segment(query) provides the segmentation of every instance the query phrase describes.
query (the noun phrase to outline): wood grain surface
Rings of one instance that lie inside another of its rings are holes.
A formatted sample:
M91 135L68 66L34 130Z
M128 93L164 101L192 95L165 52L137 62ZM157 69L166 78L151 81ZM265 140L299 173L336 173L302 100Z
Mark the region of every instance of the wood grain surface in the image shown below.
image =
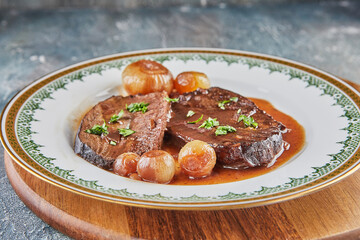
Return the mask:
M53 227L75 239L207 239L319 239L323 238L334 239L360 239L360 170L345 179L322 190L299 198L271 205L250 208L229 210L206 211L159 210L124 206L89 198L63 189L53 185L33 175L22 168L5 152L5 165L9 180L16 192L22 200L34 213ZM359 86L350 83L359 90Z

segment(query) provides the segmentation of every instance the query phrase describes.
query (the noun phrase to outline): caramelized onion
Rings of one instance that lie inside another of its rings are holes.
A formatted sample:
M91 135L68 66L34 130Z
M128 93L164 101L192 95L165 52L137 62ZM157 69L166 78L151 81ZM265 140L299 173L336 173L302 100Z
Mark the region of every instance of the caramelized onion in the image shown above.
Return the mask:
M124 70L122 74L122 81L125 89L130 95L139 94L139 93L144 94L152 92L156 92L165 91L169 94L173 88L173 77L170 71L165 67L161 64L157 62L149 60L140 60L135 62L128 65Z
M137 163L140 158L140 157L138 154L130 152L126 153L124 153L118 156L114 162L113 167L114 172L119 175L124 176L128 176L136 172L137 167Z
M172 156L168 153L162 150L152 150L142 155L138 163L137 168L138 175L144 180L147 181L159 183L169 183L172 179L174 177L176 168L175 161Z
M210 88L210 82L206 74L199 72L191 71L189 72L183 72L178 75L174 81L174 86L176 90L180 93L182 93L194 91L199 88L206 89Z
M182 171L190 177L195 178L200 178L205 177L210 175L216 163L216 157L215 150L207 143L199 140L195 140L186 144L179 152L178 161L182 169Z

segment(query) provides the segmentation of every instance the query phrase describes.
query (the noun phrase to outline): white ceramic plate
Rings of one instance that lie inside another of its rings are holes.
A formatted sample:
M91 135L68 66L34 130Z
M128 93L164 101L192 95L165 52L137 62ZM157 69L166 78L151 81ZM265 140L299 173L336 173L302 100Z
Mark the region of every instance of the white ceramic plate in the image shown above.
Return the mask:
M216 209L254 206L272 203L293 198L315 191L341 179L357 169L359 165L359 111L360 99L356 90L334 76L306 65L280 58L255 53L218 49L162 49L112 55L90 60L73 65L50 74L34 82L20 92L12 99L4 110L1 117L1 139L6 150L23 168L44 180L68 190L90 197L123 204L155 208L180 209ZM192 186L164 185L131 180L106 171L92 165L78 156L73 151L74 138L81 116L94 104L118 92L124 67L134 61L145 58L159 61L169 69L175 77L180 72L192 70L206 73L211 80L212 85L232 90L245 96L269 100L276 108L293 117L304 127L306 135L306 145L300 154L291 159L285 164L273 171L263 175L241 181L223 184Z

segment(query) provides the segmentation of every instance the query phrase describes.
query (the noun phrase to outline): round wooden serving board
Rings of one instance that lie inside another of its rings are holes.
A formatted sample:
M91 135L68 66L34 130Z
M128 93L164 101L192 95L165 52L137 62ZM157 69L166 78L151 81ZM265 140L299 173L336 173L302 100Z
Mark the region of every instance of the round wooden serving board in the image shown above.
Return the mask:
M5 165L9 180L22 201L38 216L53 227L75 239L177 239L317 239L321 238L338 239L360 239L360 170L341 181L315 193L306 196L272 205L241 209L209 211L158 210L126 206L90 198L62 189L39 178L26 171L5 152ZM359 90L360 86L349 83Z

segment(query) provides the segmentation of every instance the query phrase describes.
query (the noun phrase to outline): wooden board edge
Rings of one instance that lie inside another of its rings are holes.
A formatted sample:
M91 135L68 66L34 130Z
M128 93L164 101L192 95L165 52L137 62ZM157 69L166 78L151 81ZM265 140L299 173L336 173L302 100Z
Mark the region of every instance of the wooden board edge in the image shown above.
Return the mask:
M16 193L29 209L37 215L41 219L51 226L63 233L75 239L130 239L129 236L109 230L82 220L71 215L59 209L45 200L29 187L17 171L14 165L15 163L7 153L4 153L4 162L8 178L12 186Z

